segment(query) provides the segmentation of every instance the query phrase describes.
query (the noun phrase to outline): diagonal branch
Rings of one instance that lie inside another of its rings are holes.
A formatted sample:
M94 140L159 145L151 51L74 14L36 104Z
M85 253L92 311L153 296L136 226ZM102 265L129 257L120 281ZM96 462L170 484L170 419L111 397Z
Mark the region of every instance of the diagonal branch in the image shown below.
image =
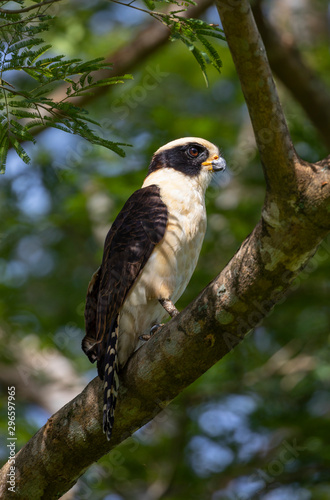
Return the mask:
M227 0L218 0L216 3L222 24L241 84L243 92L249 111L258 147L263 165L267 162L269 167L265 172L266 181L273 191L283 192L283 187L290 192L295 185L294 164L296 156L290 137L285 119L268 62L264 46L253 17L249 1Z
M269 61L274 72L292 94L294 98L298 101L311 121L319 132L325 144L330 148L330 92L317 75L304 61L297 47L292 40L283 35L279 32L265 18L262 12L262 6L260 1L253 4L253 11L256 22L266 48Z
M0 8L0 13L7 14L19 14L31 11L32 10L40 8L46 5L55 3L60 1L62 0L44 0L44 1L34 4L31 6L19 9L6 9Z
M111 443L107 442L101 429L103 396L103 385L97 377L80 394L51 417L48 421L16 456L16 500L31 498L35 500L42 498L55 499L73 486L81 474L93 463L158 414L171 400L240 342L272 309L274 305L284 299L292 281L314 253L317 246L330 229L330 220L327 227L312 233L309 217L299 219L284 227L278 226L271 238L262 220L245 241L237 253L217 278L206 287L196 300L133 355L121 377L115 424ZM10 498L5 479L10 466L7 462L0 473L3 480L0 487L1 499ZM278 241L286 241L286 253L278 249ZM324 179L329 179L329 173L324 171ZM325 247L329 248L330 239Z

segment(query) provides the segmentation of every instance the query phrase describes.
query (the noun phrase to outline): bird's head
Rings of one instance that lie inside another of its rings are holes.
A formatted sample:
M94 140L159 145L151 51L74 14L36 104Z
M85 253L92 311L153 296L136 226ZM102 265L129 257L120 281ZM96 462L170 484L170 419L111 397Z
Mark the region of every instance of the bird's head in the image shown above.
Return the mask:
M226 167L226 162L221 156L218 147L208 141L201 138L191 137L185 137L168 143L157 150L154 154L148 170L148 175L158 170L165 168L173 169L193 178L199 179L206 186L210 181L213 172L223 171Z

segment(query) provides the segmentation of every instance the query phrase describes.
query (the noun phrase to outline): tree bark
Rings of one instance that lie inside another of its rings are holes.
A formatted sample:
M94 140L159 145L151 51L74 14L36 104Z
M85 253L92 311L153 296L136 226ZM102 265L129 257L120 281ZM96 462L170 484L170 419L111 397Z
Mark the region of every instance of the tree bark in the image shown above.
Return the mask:
M174 397L232 349L270 312L274 305L284 299L292 282L330 231L329 203L330 193L330 157L315 164L310 164L298 158L292 144L270 70L266 54L247 0L218 0L217 6L250 113L266 178L266 197L260 221L225 268L201 293L191 304L132 356L120 378L120 389L112 440L108 444L101 430L103 395L102 383L96 378L73 400L57 412L16 455L16 499L51 499L59 497L70 488L90 465L162 411ZM6 483L7 463L1 471L1 498L11 498ZM323 244L330 254L329 237Z

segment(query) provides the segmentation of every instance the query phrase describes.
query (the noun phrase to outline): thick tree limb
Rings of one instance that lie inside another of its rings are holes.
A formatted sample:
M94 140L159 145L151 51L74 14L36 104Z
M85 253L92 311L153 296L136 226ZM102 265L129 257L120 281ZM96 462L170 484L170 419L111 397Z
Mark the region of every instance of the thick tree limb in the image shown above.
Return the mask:
M103 386L97 377L73 400L56 413L16 456L17 473L16 499L49 499L57 498L71 487L82 473L93 463L155 416L180 392L226 354L243 339L246 333L253 328L269 313L275 304L283 299L292 281L314 252L321 239L330 228L330 220L325 228L311 232L312 223L309 214L282 226L275 226L269 236L269 228L262 219L233 258L219 276L205 288L197 299L134 354L120 380L121 385L112 440L109 444L103 435L101 427L103 398ZM1 471L2 483L0 487L1 499L10 498L5 481L8 464ZM321 183L326 179L330 182L329 174L324 169L323 173L311 171Z
M122 375L113 436L109 445L101 430L103 396L102 383L96 378L73 400L56 413L16 456L16 499L56 499L71 487L82 473L93 463L137 429L153 418L180 392L226 354L284 298L293 280L306 264L330 229L329 205L330 193L329 158L315 164L309 164L299 159L294 152L263 48L247 0L228 0L217 2L222 21L246 97L263 162L267 181L267 196L260 221L219 276L203 290L199 297L133 355ZM2 482L0 488L1 499L11 498L6 488L6 474L9 468L7 463L1 471ZM262 132L269 124L271 119L271 140L265 144ZM256 76L254 95L251 73ZM330 240L324 243L329 251Z
M267 162L268 167L265 171L266 181L273 191L281 193L284 185L290 192L295 184L294 165L296 155L291 140L282 108L279 100L263 43L254 21L249 2L245 1L231 0L227 1L217 0L217 7L241 84L242 89L249 111L263 166Z

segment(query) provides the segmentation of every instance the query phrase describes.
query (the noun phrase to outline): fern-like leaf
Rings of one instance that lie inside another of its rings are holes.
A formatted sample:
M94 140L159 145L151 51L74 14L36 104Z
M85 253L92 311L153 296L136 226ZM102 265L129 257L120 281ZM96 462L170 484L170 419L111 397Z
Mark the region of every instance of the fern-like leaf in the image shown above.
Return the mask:
M219 72L221 71L222 63L222 62L218 53L209 41L203 36L199 33L197 34L198 38L205 48L210 57L211 61L211 62L214 66Z
M14 137L12 137L10 141L15 150L18 155L26 164L30 163L31 159L30 158L24 149L21 145L19 141Z
M49 29L49 23L53 18L46 14L47 5L35 12L21 13L0 13L0 71L1 75L0 90L0 121L1 125L0 140L0 169L3 174L9 146L13 147L19 156L26 164L31 160L20 142L26 141L35 142L33 132L36 127L53 127L72 134L78 134L93 143L110 149L122 156L125 154L121 144L98 137L93 127L100 125L89 116L87 111L70 103L68 98L89 94L97 87L122 83L131 76L127 74L120 78L106 78L94 81L92 73L101 70L109 70L113 66L99 57L86 62L76 58L66 60L63 55L56 55L52 57L47 57L47 51L52 47L39 36L42 32ZM28 93L16 88L4 74L10 71L14 73L21 70L34 79L35 85ZM69 86L63 99L59 102L55 102L47 96L50 91L61 82L67 82ZM17 0L20 5L25 6L25 0ZM148 0L150 9L152 6L152 0ZM77 81L76 75L81 75Z

